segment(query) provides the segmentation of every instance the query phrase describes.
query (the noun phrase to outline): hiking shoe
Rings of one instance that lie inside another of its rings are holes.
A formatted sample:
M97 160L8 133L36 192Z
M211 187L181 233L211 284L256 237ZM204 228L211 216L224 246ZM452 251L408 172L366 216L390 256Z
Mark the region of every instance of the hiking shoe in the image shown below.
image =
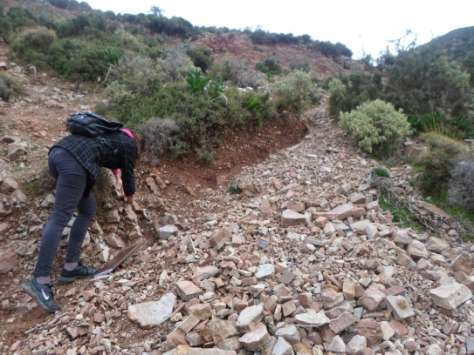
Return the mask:
M55 303L53 294L52 285L48 284L41 284L37 282L35 278L27 281L22 284L23 289L32 297L36 300L36 301L42 308L48 312L53 313L59 310L59 306Z
M80 262L77 267L73 270L70 271L63 269L60 276L58 280L58 282L63 284L67 283L71 283L77 279L90 278L94 276L97 272L95 268L82 265Z

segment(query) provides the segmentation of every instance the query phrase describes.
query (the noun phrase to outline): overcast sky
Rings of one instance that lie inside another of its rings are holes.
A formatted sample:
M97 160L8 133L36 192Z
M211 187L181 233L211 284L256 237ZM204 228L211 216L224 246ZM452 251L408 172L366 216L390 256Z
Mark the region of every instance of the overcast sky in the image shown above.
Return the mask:
M408 29L417 34L417 43L422 44L438 36L460 27L474 26L474 0L390 0L294 0L288 1L278 0L135 0L86 0L94 9L111 10L117 13L147 13L153 5L163 9L163 14L168 17L177 16L183 17L195 25L226 27L237 29L244 29L248 27L254 29L258 26L265 30L273 32L292 33L296 35L309 34L313 39L344 43L353 51L356 58L366 53L376 57L386 48L389 41L403 36Z

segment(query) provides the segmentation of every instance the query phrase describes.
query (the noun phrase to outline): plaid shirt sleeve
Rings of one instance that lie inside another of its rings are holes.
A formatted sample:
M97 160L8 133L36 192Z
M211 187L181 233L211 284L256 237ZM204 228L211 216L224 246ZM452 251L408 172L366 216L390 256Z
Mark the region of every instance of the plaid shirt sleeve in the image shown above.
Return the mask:
M123 187L124 192L126 196L132 196L135 192L136 189L135 184L135 176L134 171L135 165L135 161L137 157L137 151L135 143L133 144L124 144L124 155L123 162L121 170L121 175Z

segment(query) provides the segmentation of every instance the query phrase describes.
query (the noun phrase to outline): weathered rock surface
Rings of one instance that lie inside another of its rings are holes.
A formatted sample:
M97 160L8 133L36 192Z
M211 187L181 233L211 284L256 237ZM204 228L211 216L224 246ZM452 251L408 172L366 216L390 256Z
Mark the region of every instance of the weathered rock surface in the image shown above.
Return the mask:
M139 326L146 328L160 325L171 317L172 312L176 302L176 297L173 293L168 293L161 297L159 301L153 302L147 302L128 306L128 316L130 320L135 321L141 325Z

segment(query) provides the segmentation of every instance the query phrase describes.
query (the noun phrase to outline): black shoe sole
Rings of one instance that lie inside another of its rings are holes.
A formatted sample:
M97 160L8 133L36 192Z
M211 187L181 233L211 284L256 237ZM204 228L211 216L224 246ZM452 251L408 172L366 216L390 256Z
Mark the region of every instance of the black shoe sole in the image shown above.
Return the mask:
M59 306L58 309L52 309L47 306L42 300L42 299L38 297L36 293L31 287L30 283L26 282L22 284L22 286L23 290L27 293L36 301L38 305L46 311L50 313L54 313L57 311L59 311Z
M89 279L94 277L94 275L90 275L86 276L70 276L72 277L60 276L58 279L58 284L68 284L73 282L79 279Z

